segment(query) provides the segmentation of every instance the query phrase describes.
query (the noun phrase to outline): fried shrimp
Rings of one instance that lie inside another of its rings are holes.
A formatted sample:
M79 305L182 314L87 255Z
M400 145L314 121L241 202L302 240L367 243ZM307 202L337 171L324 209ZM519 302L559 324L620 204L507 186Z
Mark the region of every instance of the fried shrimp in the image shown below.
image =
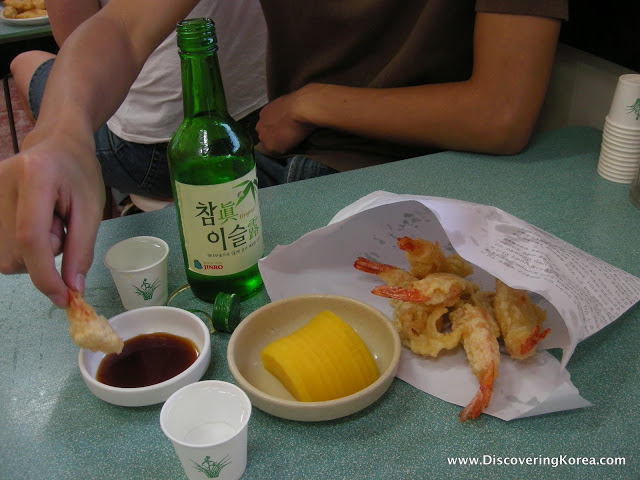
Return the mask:
M531 302L526 291L511 288L496 278L496 293L494 303L495 314L507 351L513 358L523 359L535 354L537 344L550 332L549 328L543 331L541 327L546 318L546 312Z
M421 239L413 239L409 237L402 237L397 240L398 247L405 252L405 256L409 262L410 267L409 269L410 273L419 278L423 278L429 274L441 271L441 267L445 261L445 257L439 246L438 242L434 243Z
M541 331L541 326L545 318L545 312L530 301L526 292L512 289L496 278L496 291L481 290L477 284L465 278L473 272L473 266L457 254L445 256L438 243L404 237L398 239L398 246L404 252L409 265L408 271L396 266L377 262L359 256L353 266L360 271L377 275L385 284L374 287L370 293L388 298L393 309L393 324L400 337L402 344L416 354L435 358L444 350L452 350L462 343L470 369L479 382L479 388L473 399L460 413L460 422L477 418L490 403L500 364L500 350L498 339L502 336L508 352L513 358L522 359L534 354L537 343L549 333L549 329Z
M418 355L436 357L443 350L450 350L456 348L461 338L461 331L443 332L443 317L449 310L445 307L440 306L430 307L420 303L404 302L398 301L394 310L394 325L399 334L402 344Z
M456 254L451 254L445 258L445 260L441 267L441 271L449 273L455 274L462 277L467 277L473 273L473 266L468 262L463 259L460 255Z
M377 286L372 291L373 294L385 297L398 299L407 302L423 303L429 305L441 305L446 307L450 307L456 304L459 300L463 292L471 292L475 288L473 283L468 281L463 278L453 274L445 273L434 273L412 283L410 288L386 286Z
M431 273L441 272L454 274L463 277L465 277L473 273L473 266L467 262L458 254L452 254L446 257L440 247L438 242L434 243L421 239L415 239L408 237L402 237L398 239L398 247L405 252L405 255L410 265L410 272L418 278L422 278Z
M425 356L436 357L442 349L454 349L460 341L460 333L442 333L442 318L449 310L445 307L434 307L419 303L402 301L402 296L398 297L391 299L391 303L394 308L393 319L394 326L400 337L402 344L409 348L415 353ZM355 268L361 271L378 275L389 287L410 288L418 279L405 270L391 265L379 263L360 257L354 263Z
M359 257L354 263L354 267L359 270L366 273L377 274L388 286L403 287L410 287L412 283L418 279L405 270L391 265L374 262L363 257Z
M99 316L91 306L85 301L80 293L76 291L68 290L69 304L66 310L69 322L69 329L70 335L75 344L82 348L88 349L94 351L101 351L105 353L119 353L122 351L124 344L122 340L113 329L104 316Z
M461 342L466 353L470 368L479 382L479 389L472 401L462 410L459 416L461 422L478 417L489 404L492 395L494 382L498 375L498 370L500 362L500 355L498 342L495 333L496 329L495 320L483 307L466 304L452 311L449 316L452 323L452 332L461 332Z

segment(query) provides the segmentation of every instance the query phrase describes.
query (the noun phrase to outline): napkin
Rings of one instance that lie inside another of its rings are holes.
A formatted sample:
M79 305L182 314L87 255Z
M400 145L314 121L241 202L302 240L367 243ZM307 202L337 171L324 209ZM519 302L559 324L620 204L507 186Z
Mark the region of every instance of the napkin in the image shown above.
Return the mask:
M371 294L372 288L381 283L377 276L362 273L352 266L359 256L408 269L404 253L397 246L397 238L405 236L439 242L446 255L456 252L474 265L474 273L469 277L483 289L493 290L496 276L512 287L531 291L532 301L548 312L544 327L552 328L550 334L539 344L537 354L524 360L515 360L503 353L490 405L483 412L505 420L591 406L575 388L565 367L578 343L615 320L640 299L640 279L614 267L539 229L495 207L436 197L400 195L378 190L339 211L327 226L308 233L290 245L277 247L258 263L270 300L297 295L319 293L348 296L370 304L392 318L393 310L388 299ZM460 348L440 355L436 358L420 357L404 347L397 377L427 393L460 406L467 406L478 389L478 382L471 372L464 351ZM545 351L549 348L562 348L562 361Z

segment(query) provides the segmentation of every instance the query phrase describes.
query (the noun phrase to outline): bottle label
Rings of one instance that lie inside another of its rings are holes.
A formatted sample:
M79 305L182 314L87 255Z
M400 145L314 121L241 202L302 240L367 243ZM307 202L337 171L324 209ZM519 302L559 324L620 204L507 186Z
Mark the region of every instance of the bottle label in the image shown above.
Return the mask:
M264 251L261 220L258 202L258 192L256 170L255 166L252 171L240 178L222 184L210 185L191 185L176 181L175 186L178 204L180 210L181 224L190 271L203 275L214 276L225 276L240 272L256 264Z

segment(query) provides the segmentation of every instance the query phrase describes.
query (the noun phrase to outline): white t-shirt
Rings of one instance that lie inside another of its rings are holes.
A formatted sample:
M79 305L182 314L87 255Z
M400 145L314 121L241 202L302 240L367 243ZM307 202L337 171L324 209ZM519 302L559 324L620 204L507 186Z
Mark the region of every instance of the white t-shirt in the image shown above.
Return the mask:
M188 18L208 17L215 21L218 46L218 55L229 114L238 120L267 103L265 60L267 33L263 14L258 0L203 0L189 13ZM110 130L123 139L139 143L155 143L168 141L183 120L182 90L180 64L175 31L161 43L148 59L121 106L107 123ZM101 0L103 6L109 0Z

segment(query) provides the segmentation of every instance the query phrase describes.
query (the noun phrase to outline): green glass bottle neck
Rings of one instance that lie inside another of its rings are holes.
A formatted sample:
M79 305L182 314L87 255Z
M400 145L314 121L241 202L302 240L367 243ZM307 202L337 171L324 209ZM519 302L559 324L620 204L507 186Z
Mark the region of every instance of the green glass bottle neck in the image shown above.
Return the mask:
M177 40L179 53L181 60L181 66L184 114L185 118L192 118L205 115L222 117L228 116L226 103L217 54L217 41L214 22L210 19L204 18L182 20L177 27Z
M180 53L181 61L183 101L184 118L193 118L205 115L214 116L227 116L227 106L216 51L204 54L196 54Z

